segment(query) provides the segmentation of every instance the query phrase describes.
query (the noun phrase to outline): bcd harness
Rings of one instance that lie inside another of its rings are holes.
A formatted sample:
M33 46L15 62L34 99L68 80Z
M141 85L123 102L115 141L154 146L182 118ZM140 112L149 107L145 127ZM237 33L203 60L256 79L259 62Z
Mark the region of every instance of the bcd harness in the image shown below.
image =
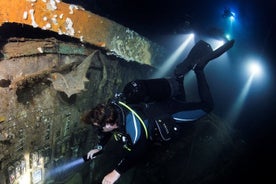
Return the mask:
M163 142L169 141L178 134L178 129L177 124L180 124L193 121L205 115L207 113L202 110L198 109L197 110L183 111L176 113L171 116L166 115L158 117L155 119L149 121L148 119L144 120L128 105L121 101L111 102L118 107L123 115L121 121L126 124L124 125L125 129L124 131L119 131L114 133L114 137L116 141L119 141L123 143L123 147L129 151L131 151L131 146L135 144L139 140L141 133L142 126L143 127L145 134L147 140L149 136L147 125L152 126L148 124L154 123L154 132L151 131L150 139L154 141ZM128 112L125 111L121 108L124 108L128 110Z
M143 128L145 133L146 139L148 139L148 132L146 124L140 116L129 106L121 101L117 101L119 102L112 102L112 103L121 109L121 106L128 110L131 113L127 113L125 118L123 118L123 122L124 120L126 124L125 127L125 132L119 131L113 134L116 141L119 141L123 143L123 147L129 151L131 151L131 146L135 144L138 141L141 134L141 124ZM124 113L124 111L121 112Z

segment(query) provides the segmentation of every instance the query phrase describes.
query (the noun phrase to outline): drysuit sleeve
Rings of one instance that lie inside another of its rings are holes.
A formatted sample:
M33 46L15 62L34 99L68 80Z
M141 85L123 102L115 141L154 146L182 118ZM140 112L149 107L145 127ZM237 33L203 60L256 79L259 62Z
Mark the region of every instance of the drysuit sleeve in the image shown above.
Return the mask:
M111 133L104 133L100 131L98 132L98 136L99 142L98 140L98 145L103 146L105 146L109 140L112 135Z
M122 174L124 173L138 163L139 163L145 158L146 152L149 146L147 140L139 140L136 144L132 146L131 150L125 150L123 158L120 161L115 169L118 173Z

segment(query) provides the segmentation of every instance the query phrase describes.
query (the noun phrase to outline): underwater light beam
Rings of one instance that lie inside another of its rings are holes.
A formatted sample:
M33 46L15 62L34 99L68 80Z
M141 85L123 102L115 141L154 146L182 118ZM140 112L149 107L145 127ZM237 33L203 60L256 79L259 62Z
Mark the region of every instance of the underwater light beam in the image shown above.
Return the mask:
M190 34L188 37L178 48L164 63L158 71L159 72L156 72L153 76L153 78L163 77L171 68L171 67L179 58L181 54L185 49L190 42L194 37L194 34Z
M82 158L77 158L79 159L73 160L71 161L62 165L52 169L53 170L50 170L46 177L46 178L51 177L53 177L64 172L68 172L71 169L73 169L79 166L85 162L86 161Z
M226 120L233 123L236 122L236 121L238 117L245 100L246 97L248 93L254 77L253 73L252 75L249 76L249 78L246 83L240 94L235 103L234 103L227 116L227 118Z
M238 117L245 100L249 92L249 90L254 80L259 79L262 77L263 73L263 67L259 62L254 59L253 61L251 60L245 65L247 72L247 73L249 77L246 83L236 101L233 105L229 112L227 116L227 120L234 123Z
M53 177L54 177L59 174L62 174L64 172L69 172L69 171L74 169L78 167L82 164L86 162L90 161L96 158L96 156L97 156L102 153L101 151L96 153L95 153L92 158L87 158L87 154L83 156L80 158L75 159L70 161L69 162L52 169L53 170L50 170L47 174L46 178Z

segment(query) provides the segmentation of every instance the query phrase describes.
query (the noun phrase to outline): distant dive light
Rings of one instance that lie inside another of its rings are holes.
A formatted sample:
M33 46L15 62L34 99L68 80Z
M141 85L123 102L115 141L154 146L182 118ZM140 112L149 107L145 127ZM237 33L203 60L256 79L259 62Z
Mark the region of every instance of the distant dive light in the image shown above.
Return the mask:
M254 76L258 76L257 77L261 75L262 73L262 68L260 64L256 62L252 62L248 64L248 69L250 73L250 75Z
M225 8L224 10L223 17L225 18L229 18L232 22L235 18L235 13L228 8Z
M227 33L226 35L225 33L225 37L228 41L229 40L231 39L231 35Z

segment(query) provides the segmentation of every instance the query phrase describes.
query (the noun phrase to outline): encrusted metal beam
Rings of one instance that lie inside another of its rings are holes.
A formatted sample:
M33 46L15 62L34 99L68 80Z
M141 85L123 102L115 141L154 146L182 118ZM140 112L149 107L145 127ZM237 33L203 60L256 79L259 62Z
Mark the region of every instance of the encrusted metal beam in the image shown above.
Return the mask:
M151 65L154 60L159 57L158 46L146 38L131 30L115 22L103 17L97 15L85 10L81 7L76 5L63 3L59 0L8 0L10 1L0 0L0 26L4 23L16 23L29 25L35 28L40 28L43 30L50 30L62 35L66 35L80 39L81 42L88 43L102 48L128 61L135 61L143 64L147 64Z

